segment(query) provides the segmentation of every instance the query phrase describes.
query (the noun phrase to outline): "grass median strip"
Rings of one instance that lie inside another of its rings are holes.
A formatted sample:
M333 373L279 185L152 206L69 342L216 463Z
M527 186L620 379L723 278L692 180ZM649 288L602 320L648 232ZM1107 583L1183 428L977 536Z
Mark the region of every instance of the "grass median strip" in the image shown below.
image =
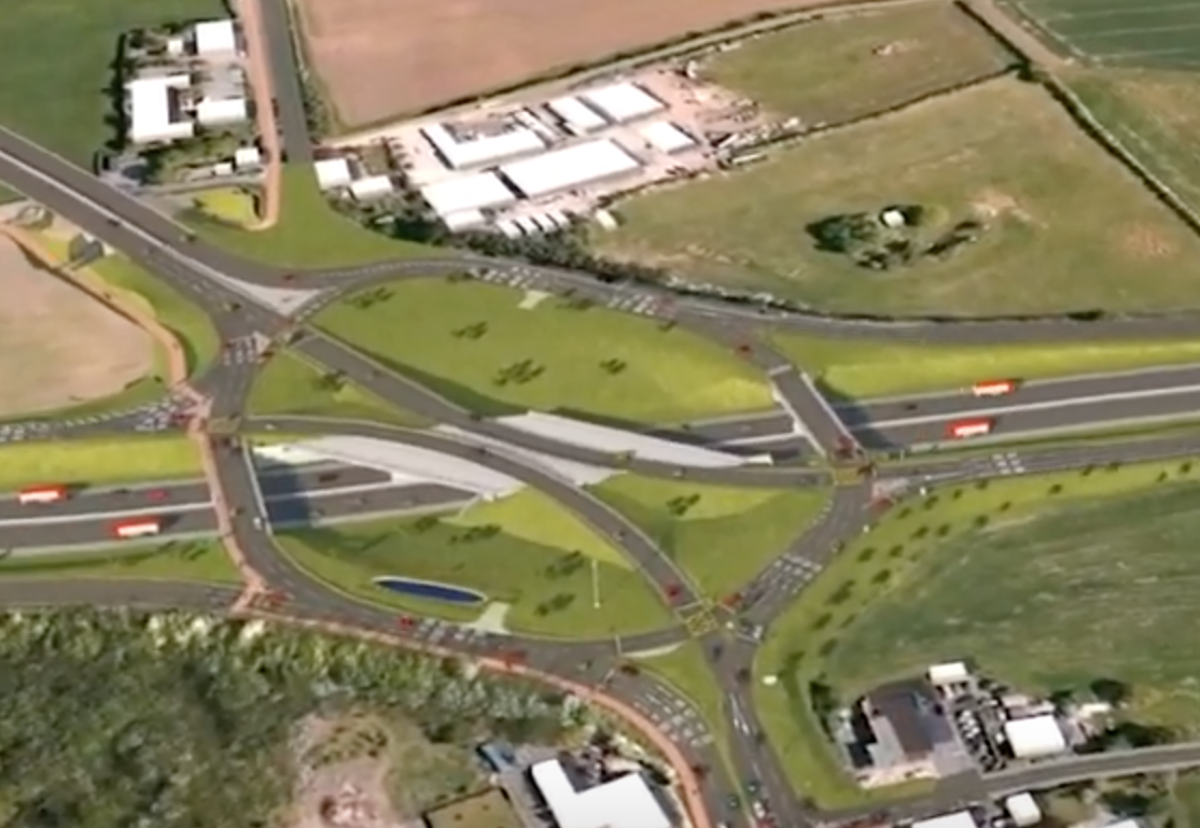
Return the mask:
M107 438L29 442L12 444L0 448L0 492L17 490L28 485L58 483L67 485L88 486L202 477L202 464L194 444L183 436L112 437Z
M0 578L58 579L87 578L127 580L162 580L213 583L235 585L241 583L240 576L219 541L194 541L188 540L130 546L112 546L94 550L68 550L42 553L16 552L0 558Z

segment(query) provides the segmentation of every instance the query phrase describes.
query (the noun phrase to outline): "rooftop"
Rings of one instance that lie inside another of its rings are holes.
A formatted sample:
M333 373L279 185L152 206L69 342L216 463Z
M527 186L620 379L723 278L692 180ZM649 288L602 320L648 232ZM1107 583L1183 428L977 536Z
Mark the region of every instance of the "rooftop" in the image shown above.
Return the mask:
M581 791L577 791L560 760L547 760L531 767L532 778L552 813L559 828L671 828L671 822L644 778L639 773L631 773L608 782Z
M938 704L936 696L927 681L913 679L885 685L868 694L865 700L874 713L886 719L891 726L902 750L909 759L930 755L934 747L934 740L926 720L933 712Z

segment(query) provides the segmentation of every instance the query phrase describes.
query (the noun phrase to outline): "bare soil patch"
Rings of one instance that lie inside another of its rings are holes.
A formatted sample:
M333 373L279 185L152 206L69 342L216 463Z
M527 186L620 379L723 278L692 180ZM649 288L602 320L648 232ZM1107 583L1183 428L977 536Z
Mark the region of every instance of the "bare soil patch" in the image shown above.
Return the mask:
M621 52L648 47L693 32L700 32L763 12L780 12L828 3L822 0L642 0L443 0L296 0L309 56L344 126L356 126L427 109L487 91L509 87L554 70L598 61Z
M151 372L154 355L153 343L147 333L66 281L32 263L13 240L0 235L0 339L0 418L68 407L112 395Z

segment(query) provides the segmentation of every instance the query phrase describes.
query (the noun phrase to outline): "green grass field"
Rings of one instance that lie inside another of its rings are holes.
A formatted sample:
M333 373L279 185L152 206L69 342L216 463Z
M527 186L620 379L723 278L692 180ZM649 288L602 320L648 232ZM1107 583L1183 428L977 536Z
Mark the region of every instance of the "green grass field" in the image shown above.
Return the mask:
M81 165L89 168L93 154L114 137L114 129L107 121L115 109L106 94L120 36L134 28L159 26L167 23L228 16L221 0L88 0L84 3L67 0L11 0L5 6L4 24L0 27L0 50L5 56L5 82L0 90L0 123Z
M788 545L802 535L828 501L829 491L808 489L783 490L719 486L622 474L592 488L592 492L640 527L687 572L708 596L717 602L734 593L787 550Z
M373 585L372 578L389 574L443 582L479 590L495 601L511 604L505 623L514 632L565 638L597 638L657 629L671 624L671 613L626 557L542 493L527 490L502 500L473 507L461 515L373 521L369 523L284 532L278 536L285 550L311 575L356 598L429 616L468 622L478 617L482 609L401 596ZM593 607L594 573L598 579L601 608Z
M45 483L96 485L174 479L202 476L202 465L194 444L182 436L127 437L113 436L108 438L16 443L0 448L0 491L14 491L24 486Z
M1007 12L1036 26L1047 42L1056 46L1059 51L1077 59L1092 60L1105 66L1194 69L1200 56L1200 47L1190 33L1200 25L1200 6L1187 3L1158 3L1141 0L1111 0L1095 5L1077 0L1001 0L1000 4Z
M1142 341L1048 344L1029 343L981 347L956 345L940 346L853 339L827 339L781 332L772 338L772 344L796 365L807 371L836 396L859 399L964 388L983 380L1001 378L1042 379L1125 370L1158 365L1184 364L1200 361L1200 341Z
M987 83L879 119L816 136L757 165L682 186L653 191L616 205L626 224L614 232L592 235L604 255L662 264L693 278L774 294L824 309L901 315L928 314L990 315L1088 310L1165 310L1193 304L1200 240L1123 167L1089 139L1041 87L1009 78ZM912 264L881 271L859 266L848 254L819 250L809 228L826 219L859 212L874 214L892 204L920 205L929 217L907 235L920 251L943 238L962 222L976 222L976 240L939 259L921 254Z
M225 223L235 228L250 228L255 226L259 219L255 195L240 187L220 187L198 193L193 200L193 204L203 215Z
M1200 80L1190 71L1156 71L1075 68L1060 72L1062 78L1110 133L1153 174L1176 194L1192 210L1200 214L1200 156L1196 153L1193 138L1200 126Z
M1200 773L1193 771L1179 774L1171 790L1171 814L1178 828L1200 828Z
M888 679L920 671L936 661L970 658L986 673L1026 690L1083 689L1094 678L1113 677L1134 685L1134 714L1143 720L1180 725L1200 725L1200 706L1189 688L1197 666L1195 656L1177 633L1196 610L1190 595L1200 573L1191 553L1198 522L1194 508L1200 470L1189 462L1114 467L988 482L935 492L929 499L905 502L878 521L873 531L851 542L772 627L755 663L756 676L779 675L778 686L755 685L755 698L765 729L795 785L828 807L850 804L866 796L842 774L810 708L809 682L827 682L846 700Z
M360 420L366 420L401 426L422 427L430 424L415 414L394 408L352 381L328 375L296 353L285 351L274 355L256 376L249 399L249 410L252 416L294 416Z
M732 51L719 53L702 68L705 78L757 102L774 113L800 117L808 125L845 123L1002 70L1014 61L992 36L954 5L936 2L827 17L753 38Z
M404 281L348 297L316 315L316 325L449 398L480 413L511 413L527 409L574 412L639 423L667 423L769 408L772 404L766 378L724 348L680 329L666 330L648 319L597 308L579 309L560 298L548 297L533 309L522 309L523 292L482 283L429 279Z
M166 580L230 584L240 584L241 578L219 541L171 541L150 545L112 547L91 551L75 551L31 556L12 555L0 558L0 577L6 579L22 577L41 580L48 579L91 578L141 580Z
M292 165L284 169L283 194L278 223L271 228L260 230L241 229L204 218L197 210L190 211L185 218L199 234L211 242L248 258L273 265L303 269L348 267L374 262L405 258L434 258L447 254L444 250L390 238L365 228L334 210L317 187L315 175L311 168Z

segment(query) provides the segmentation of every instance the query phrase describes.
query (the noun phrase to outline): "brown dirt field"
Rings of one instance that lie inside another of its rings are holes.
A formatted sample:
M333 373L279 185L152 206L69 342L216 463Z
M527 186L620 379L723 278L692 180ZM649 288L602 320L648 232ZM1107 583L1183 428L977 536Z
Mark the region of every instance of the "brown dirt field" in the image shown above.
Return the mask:
M115 394L129 384L149 374L153 367L154 349L149 336L137 326L107 308L67 282L33 265L13 240L0 235L0 330L0 416L14 416L62 408Z
M779 12L826 4L829 0L628 0L396 0L296 0L312 66L323 83L344 126L350 127L424 110L475 94L512 86L556 69L595 62L624 51L652 46L692 32L700 32L763 12Z

